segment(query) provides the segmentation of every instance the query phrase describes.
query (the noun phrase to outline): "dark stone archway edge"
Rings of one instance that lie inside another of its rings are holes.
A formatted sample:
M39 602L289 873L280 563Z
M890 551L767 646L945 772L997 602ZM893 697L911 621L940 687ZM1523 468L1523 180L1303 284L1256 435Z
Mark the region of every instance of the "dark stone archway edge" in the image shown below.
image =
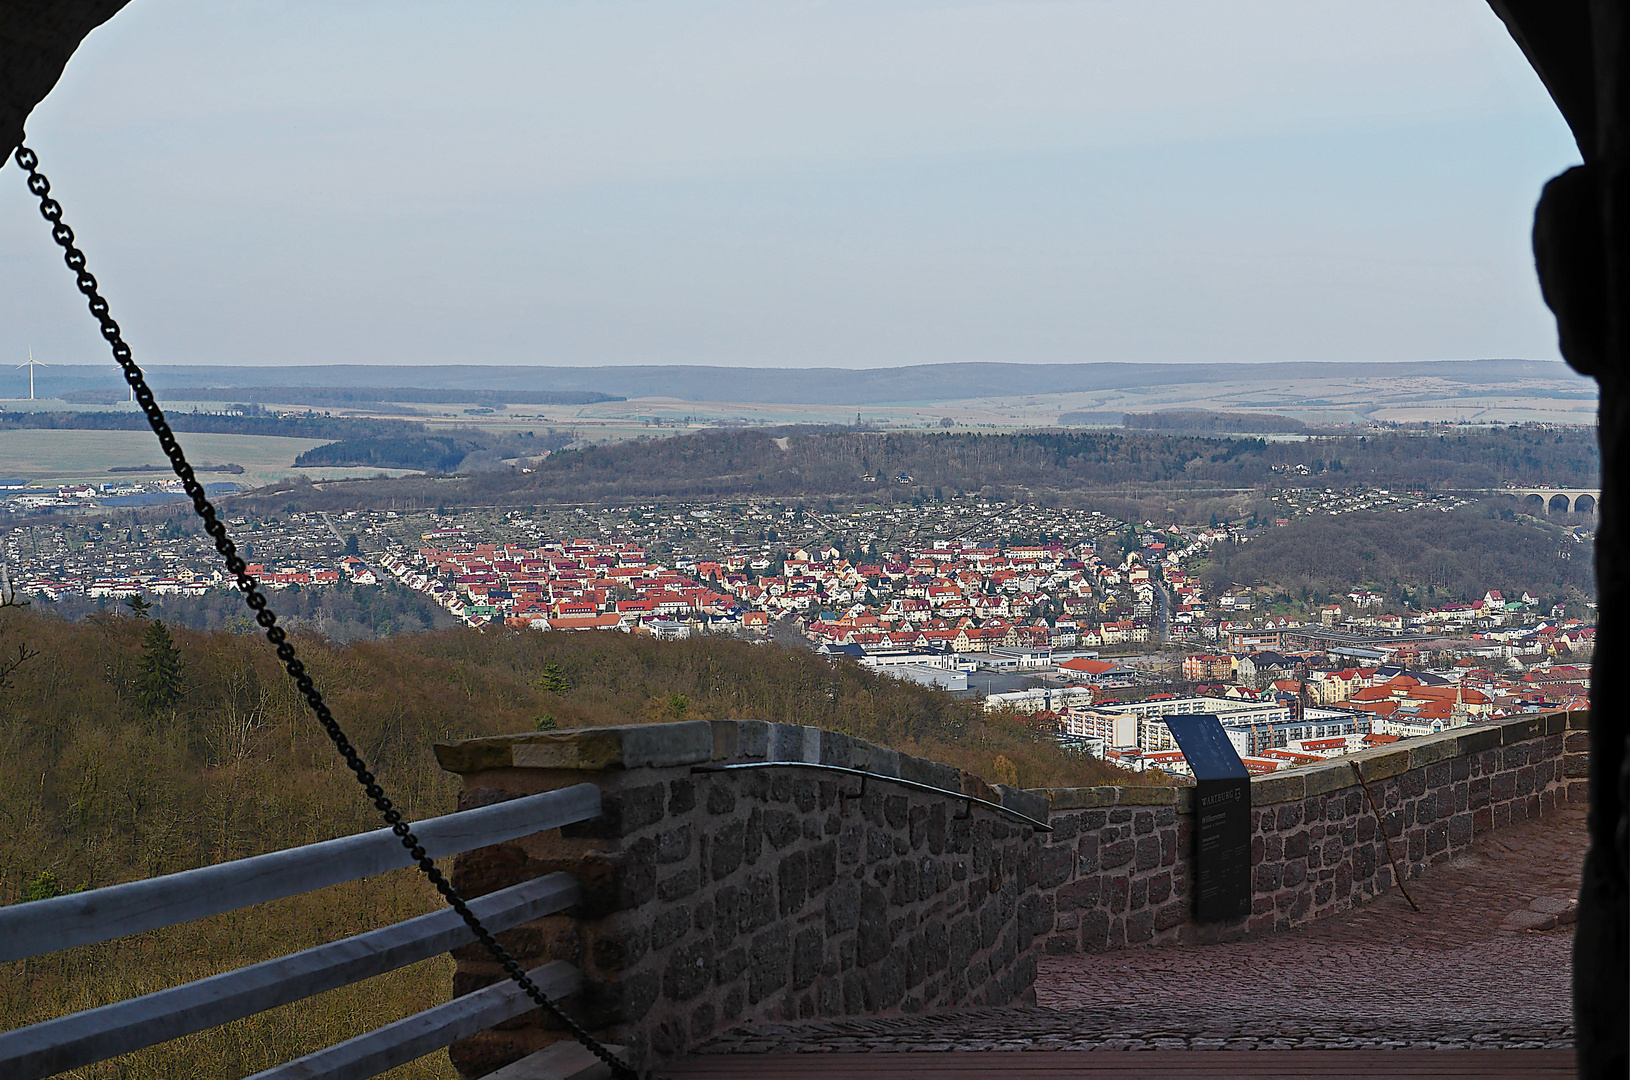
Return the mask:
M1630 516L1625 495L1630 473L1630 6L1619 0L1489 0L1547 88L1572 131L1584 162L1547 183L1537 208L1533 239L1542 293L1557 318L1561 349L1568 364L1600 383L1599 430L1603 476L1596 555L1600 622L1593 664L1590 764L1590 845L1582 878L1573 968L1579 1075L1583 1078L1623 1078L1630 1070L1630 909L1627 905L1626 736L1626 625L1630 591Z
M24 125L30 112L55 86L71 56L88 33L117 13L129 0L7 0L0 8L0 146L7 160L24 135Z

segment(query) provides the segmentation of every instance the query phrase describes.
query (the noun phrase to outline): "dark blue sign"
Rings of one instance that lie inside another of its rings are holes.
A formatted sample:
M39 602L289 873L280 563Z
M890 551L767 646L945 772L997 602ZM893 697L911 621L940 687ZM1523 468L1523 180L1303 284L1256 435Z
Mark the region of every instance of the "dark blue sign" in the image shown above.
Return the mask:
M1196 780L1194 807L1195 865L1194 886L1195 920L1200 923L1240 919L1251 914L1250 800L1250 776L1217 716L1208 714L1162 716L1183 753Z

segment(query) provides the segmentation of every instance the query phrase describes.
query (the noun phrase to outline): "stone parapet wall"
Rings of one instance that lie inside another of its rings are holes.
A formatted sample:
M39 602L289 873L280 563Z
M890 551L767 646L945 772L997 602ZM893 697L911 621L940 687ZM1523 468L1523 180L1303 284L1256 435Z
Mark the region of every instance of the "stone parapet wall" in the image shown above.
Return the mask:
M1030 1001L1038 955L1206 941L1294 927L1362 903L1395 885L1383 830L1406 878L1417 877L1489 830L1538 817L1563 801L1585 802L1586 714L1575 712L1459 729L1252 780L1253 912L1238 922L1197 926L1192 919L1192 787L1114 787L1028 791L988 784L969 773L821 729L750 721L704 721L527 734L437 746L440 763L463 776L462 809L591 780L604 792L602 819L465 854L454 863L454 884L472 897L559 869L576 873L586 885L582 907L499 935L526 966L562 958L582 967L588 988L572 1008L596 1033L649 1063L684 1052L721 1029L748 1021L899 1014ZM458 1044L452 1054L462 1076L479 1077L560 1037L536 1012ZM483 950L458 950L454 992L465 993L502 977Z
M1449 859L1482 833L1542 816L1562 802L1585 803L1586 712L1531 717L1446 732L1252 779L1252 915L1238 921L1200 926L1192 922L1193 839L1192 788L1049 789L1051 833L1040 836L1038 889L1052 900L1052 932L1043 935L1047 953L1091 952L1130 946L1222 940L1255 931L1288 929L1346 910L1394 887L1395 878L1387 842L1406 881Z
M1039 934L1052 930L1047 901L1033 887L1037 828L1023 814L1046 816L1046 799L1014 789L991 788L976 776L819 729L745 721L706 721L514 736L436 747L443 766L464 776L460 807L466 808L591 780L604 792L602 819L468 853L454 862L453 883L470 897L559 869L577 873L587 886L583 908L500 935L526 967L561 958L580 966L590 989L574 1007L598 1034L649 1061L682 1053L722 1028L749 1020L897 1014L1032 1000ZM559 1037L537 1013L455 1045L452 1058L463 1076L480 1076ZM501 979L501 970L476 946L456 954L455 991L461 994Z
M1179 928L1189 923L1191 912L1192 788L1152 787L1050 789L1052 833L1040 837L1036 887L1051 915L1051 932L1044 934L1043 949L1051 954L1092 951L1177 939Z

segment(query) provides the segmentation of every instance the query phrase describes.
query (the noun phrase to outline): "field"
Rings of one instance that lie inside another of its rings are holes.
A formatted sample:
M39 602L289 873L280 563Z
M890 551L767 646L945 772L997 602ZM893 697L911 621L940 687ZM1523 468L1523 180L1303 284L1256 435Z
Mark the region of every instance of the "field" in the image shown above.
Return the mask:
M1559 366L1539 377L1479 381L1431 375L1345 376L1323 373L1319 376L1271 381L1257 378L1108 388L1088 391L1021 393L947 399L924 389L922 399L861 404L748 401L649 396L579 405L526 404L476 408L470 403L357 406L336 413L517 429L545 426L569 428L593 443L654 436L717 426L773 426L791 424L853 424L858 416L869 424L888 427L1002 430L1055 426L1071 413L1097 414L1097 424L1117 425L1120 413L1178 409L1200 409L1290 416L1316 425L1386 422L1593 424L1597 400L1593 386ZM297 409L303 406L269 403L271 409ZM1066 425L1095 422L1065 419ZM225 403L200 403L215 409Z
M1178 409L1277 414L1320 425L1381 422L1593 424L1597 398L1592 387L1562 371L1557 376L1480 384L1437 377L1331 377L1276 381L1247 379L1056 393L1023 393L975 398L853 405L750 403L652 398L605 402L555 409L553 416L600 439L653 433L646 419L681 428L722 423L752 425L853 423L857 415L871 424L912 428L1003 429L1053 426L1068 413L1102 414L1097 423L1114 425L1120 413Z
M335 418L358 416L514 432L558 428L594 444L715 427L864 423L887 428L999 431L1050 426L1115 426L1123 413L1186 409L1278 414L1316 425L1412 423L1591 425L1598 401L1594 384L1558 362L1481 360L1353 364L952 364L857 370L638 366L601 368L442 366L295 367L280 370L275 377L295 387L351 387L350 396L318 404L304 391L281 403L263 387L251 399L279 413L317 408ZM163 400L167 389L186 396L166 404L217 412L238 400L230 386L249 390L269 378L260 370L219 367L169 367L154 370ZM130 407L112 369L62 366L41 376L48 393L65 393L77 403L0 400L0 408L11 410L98 408L126 412ZM539 403L539 392L611 392L626 398L585 404ZM26 389L23 374L0 371L0 393ZM204 400L204 387L222 388L219 399ZM434 401L468 390L468 401ZM378 387L378 401L363 391Z
M52 482L162 479L168 473L109 472L110 468L165 464L154 435L141 431L47 430L0 430L0 476L42 484ZM207 481L233 481L252 488L298 474L323 479L376 475L382 472L399 476L405 471L373 468L335 468L295 469L292 462L299 453L322 444L323 440L267 436L185 433L180 438L190 462L241 465L243 474L212 473L203 475Z

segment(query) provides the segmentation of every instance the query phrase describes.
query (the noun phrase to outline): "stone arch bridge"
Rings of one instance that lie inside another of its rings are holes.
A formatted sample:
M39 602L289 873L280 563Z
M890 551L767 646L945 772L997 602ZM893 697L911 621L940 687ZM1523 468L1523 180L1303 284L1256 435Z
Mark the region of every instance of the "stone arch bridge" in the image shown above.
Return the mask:
M1600 499L1600 489L1588 489L1536 486L1503 489L1498 493L1513 495L1527 509L1538 509L1541 514L1563 512L1595 512Z

